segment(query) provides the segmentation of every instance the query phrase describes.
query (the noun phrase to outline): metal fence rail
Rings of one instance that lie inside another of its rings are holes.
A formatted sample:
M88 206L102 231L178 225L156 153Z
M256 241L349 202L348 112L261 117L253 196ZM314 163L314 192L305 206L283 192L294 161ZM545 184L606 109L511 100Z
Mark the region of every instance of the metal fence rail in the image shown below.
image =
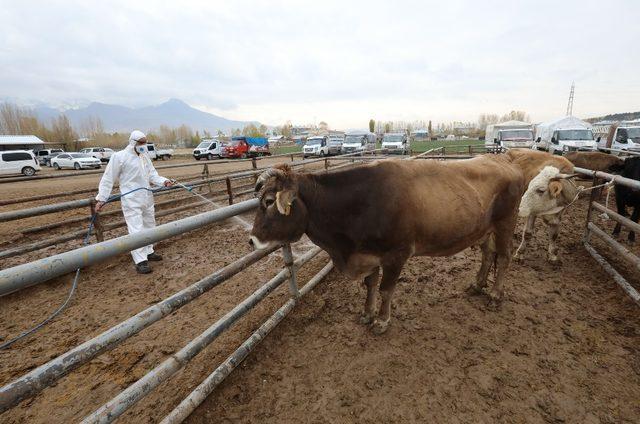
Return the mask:
M606 214L612 219L623 226L633 231L640 231L640 225L622 216L603 205L597 202L598 194L598 190L592 190L589 201L587 217L583 242L585 248L590 254L629 296L640 306L640 294L597 250L591 243L591 237L594 236L611 248L622 259L639 271L640 271L640 258L612 237L610 236L593 221L593 212L598 211ZM599 184L601 180L612 181L617 185L618 184L637 189L640 189L640 181L630 179L603 172L576 167L575 172L592 177L594 186Z

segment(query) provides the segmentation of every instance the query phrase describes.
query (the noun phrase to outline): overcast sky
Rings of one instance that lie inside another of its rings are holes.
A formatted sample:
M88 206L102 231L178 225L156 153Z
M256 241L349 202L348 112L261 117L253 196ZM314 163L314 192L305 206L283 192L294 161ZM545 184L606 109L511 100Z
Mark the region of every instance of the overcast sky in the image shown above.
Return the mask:
M608 113L640 110L640 1L458 1L454 0L426 1L285 1L166 2L146 1L23 1L0 0L0 68L0 97L28 102L41 101L54 105L92 101L137 106L161 103L172 97L181 99L195 107L233 119L257 120L274 126L288 120L299 124L323 120L335 128L365 127L369 118L392 120L475 121L481 112L503 114L513 109L526 110L535 122L564 115L571 82L576 84L574 116L586 117Z

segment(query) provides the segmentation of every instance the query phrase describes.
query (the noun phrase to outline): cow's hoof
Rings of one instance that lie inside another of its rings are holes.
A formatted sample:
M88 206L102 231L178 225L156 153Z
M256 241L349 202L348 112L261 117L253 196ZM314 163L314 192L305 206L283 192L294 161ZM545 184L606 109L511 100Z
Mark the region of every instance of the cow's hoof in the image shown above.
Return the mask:
M380 335L386 332L389 324L389 320L385 321L382 321L378 319L376 319L373 323L371 330L375 335Z
M553 265L560 265L561 263L561 261L558 256L554 255L549 255L548 258L547 257L549 263Z
M498 310L501 308L503 301L503 296L499 296L490 294L489 296L489 300L487 304L487 308L491 310Z
M476 283L472 283L466 290L467 295L471 296L475 296L483 294L483 292L482 288L477 285Z
M373 321L373 316L372 316L365 314L361 314L359 321L361 324L366 325L371 324Z

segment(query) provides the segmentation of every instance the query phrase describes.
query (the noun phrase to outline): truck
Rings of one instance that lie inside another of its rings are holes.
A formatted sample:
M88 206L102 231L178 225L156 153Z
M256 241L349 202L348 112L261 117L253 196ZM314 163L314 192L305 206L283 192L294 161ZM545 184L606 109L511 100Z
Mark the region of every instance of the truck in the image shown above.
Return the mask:
M384 133L382 140L382 148L383 152L388 153L399 153L404 155L410 153L410 143L409 138L406 133Z
M608 149L621 150L640 153L640 121L624 121L620 122L600 122L593 125L594 132L597 137L597 142L598 148L606 152Z
M498 145L507 148L530 148L534 145L533 129L533 125L526 122L513 120L495 124L491 124L486 127L485 136L485 146Z
M572 116L565 117L538 124L535 129L535 147L539 150L546 150L554 154L562 154L569 151L593 151L597 149L597 142L594 138L590 123L581 120Z
M211 160L222 157L225 144L224 142L216 138L209 139L203 139L193 151L192 153L193 157L197 160L204 158Z
M322 135L320 136L316 136L308 137L303 147L303 158L307 158L309 156L318 156L323 157L329 155L329 135Z
M222 157L229 158L242 158L242 159L250 157L267 156L271 155L269 148L268 140L263 137L256 137L234 136L228 144L226 144L222 153Z
M351 131L345 133L345 140L342 147L342 154L358 153L362 154L362 153L375 150L376 146L376 137L374 133L366 131Z
M152 143L147 143L147 153L149 157L153 160L166 160L170 159L174 152L174 149L162 149L158 148Z
M90 147L88 148L84 148L80 150L80 153L83 153L98 159L102 162L108 162L114 152L111 148L94 147Z
M40 165L52 166L50 164L51 158L60 153L64 153L64 150L60 148L56 148L52 149L41 149L33 152L37 159Z

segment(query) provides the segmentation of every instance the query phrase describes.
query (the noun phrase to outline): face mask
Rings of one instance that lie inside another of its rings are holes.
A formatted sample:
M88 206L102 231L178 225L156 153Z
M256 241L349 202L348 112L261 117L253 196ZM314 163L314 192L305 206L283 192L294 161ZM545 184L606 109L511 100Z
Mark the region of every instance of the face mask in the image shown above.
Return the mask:
M147 145L145 144L141 145L137 145L135 146L135 150L139 153L147 153Z

